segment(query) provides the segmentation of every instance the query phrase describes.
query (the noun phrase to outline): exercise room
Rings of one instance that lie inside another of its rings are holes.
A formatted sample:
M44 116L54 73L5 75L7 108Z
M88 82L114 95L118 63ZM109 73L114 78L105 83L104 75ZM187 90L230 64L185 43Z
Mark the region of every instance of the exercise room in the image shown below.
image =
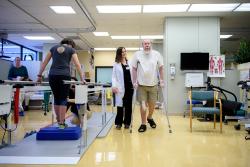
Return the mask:
M0 9L0 166L9 167L44 167L93 166L108 167L112 166L123 167L160 167L164 166L179 167L249 167L250 145L250 32L250 3L240 0L217 1L205 0L174 1L170 0L142 0L138 1L128 0L121 1L109 0L41 0L1 0Z

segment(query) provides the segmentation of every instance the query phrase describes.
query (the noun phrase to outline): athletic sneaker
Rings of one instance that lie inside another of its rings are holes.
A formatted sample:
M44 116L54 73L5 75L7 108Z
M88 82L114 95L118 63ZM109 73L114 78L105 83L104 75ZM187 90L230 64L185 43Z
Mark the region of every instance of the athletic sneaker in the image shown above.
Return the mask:
M60 123L58 128L60 129L64 129L68 127L69 126L65 123L61 124Z

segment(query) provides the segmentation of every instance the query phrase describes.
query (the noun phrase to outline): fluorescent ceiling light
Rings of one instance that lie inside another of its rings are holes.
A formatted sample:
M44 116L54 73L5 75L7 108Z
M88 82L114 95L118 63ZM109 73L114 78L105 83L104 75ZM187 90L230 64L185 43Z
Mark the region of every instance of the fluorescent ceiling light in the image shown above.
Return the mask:
M53 37L49 36L22 36L25 38L29 40L55 40Z
M250 11L250 3L244 3L242 4L233 11Z
M76 13L72 7L70 6L50 6L50 7L55 13L60 14L75 14Z
M190 4L174 4L170 5L143 5L143 13L153 13L168 12L185 12L188 8Z
M92 33L96 36L109 36L109 33L107 32L94 32Z
M230 4L192 4L188 11L191 12L212 12L216 11L217 12L224 12L231 11L236 8L239 4L240 3L234 3Z
M141 39L163 39L163 35L143 35L142 34Z
M96 6L97 9L99 13L141 13L141 5L105 5L101 6Z
M223 39L229 38L233 35L220 35L220 38Z
M140 36L111 36L112 39L140 39Z
M95 51L115 51L117 49L115 48L94 48Z

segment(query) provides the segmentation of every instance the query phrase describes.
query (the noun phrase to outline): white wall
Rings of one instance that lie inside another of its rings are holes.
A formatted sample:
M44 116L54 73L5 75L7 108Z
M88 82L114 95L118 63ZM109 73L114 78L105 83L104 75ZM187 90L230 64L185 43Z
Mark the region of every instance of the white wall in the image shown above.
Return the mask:
M39 69L40 65L41 67L41 62L39 61L22 61L22 62L21 64L25 66L27 68L29 79L33 80L31 81L35 81L37 80L37 76L39 72L40 67Z
M166 75L166 92L165 92L167 99L167 109L169 113L182 113L186 107L187 94L187 90L184 85L185 77L185 73L180 70L180 52L208 52L211 54L218 55L220 52L220 40L219 36L220 32L220 23L218 17L169 17L165 19L164 36L164 45L163 43L164 51L164 56ZM176 76L174 80L170 80L169 63L175 63L176 67Z

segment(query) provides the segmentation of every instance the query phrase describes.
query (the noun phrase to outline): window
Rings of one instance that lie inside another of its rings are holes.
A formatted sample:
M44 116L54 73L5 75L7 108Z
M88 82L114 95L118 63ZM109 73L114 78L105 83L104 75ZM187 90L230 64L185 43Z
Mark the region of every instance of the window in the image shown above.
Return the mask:
M7 59L12 60L13 60L17 57L21 57L22 60L37 60L38 58L37 53L38 55L38 52L34 50L27 48L21 45L10 41L5 39L1 39L0 46L0 56L2 56Z
M96 66L95 69L95 82L98 83L112 83L112 71L113 67L111 66Z
M25 61L30 60L36 60L37 58L37 52L29 49L27 48L23 48L23 53L22 51L23 55L23 60L27 60Z
M15 44L5 40L2 40L1 50L2 52L1 51L1 56L5 56L3 57L8 58L12 60L13 60L17 57L20 57L21 56L20 52L21 54L21 46L19 46Z

